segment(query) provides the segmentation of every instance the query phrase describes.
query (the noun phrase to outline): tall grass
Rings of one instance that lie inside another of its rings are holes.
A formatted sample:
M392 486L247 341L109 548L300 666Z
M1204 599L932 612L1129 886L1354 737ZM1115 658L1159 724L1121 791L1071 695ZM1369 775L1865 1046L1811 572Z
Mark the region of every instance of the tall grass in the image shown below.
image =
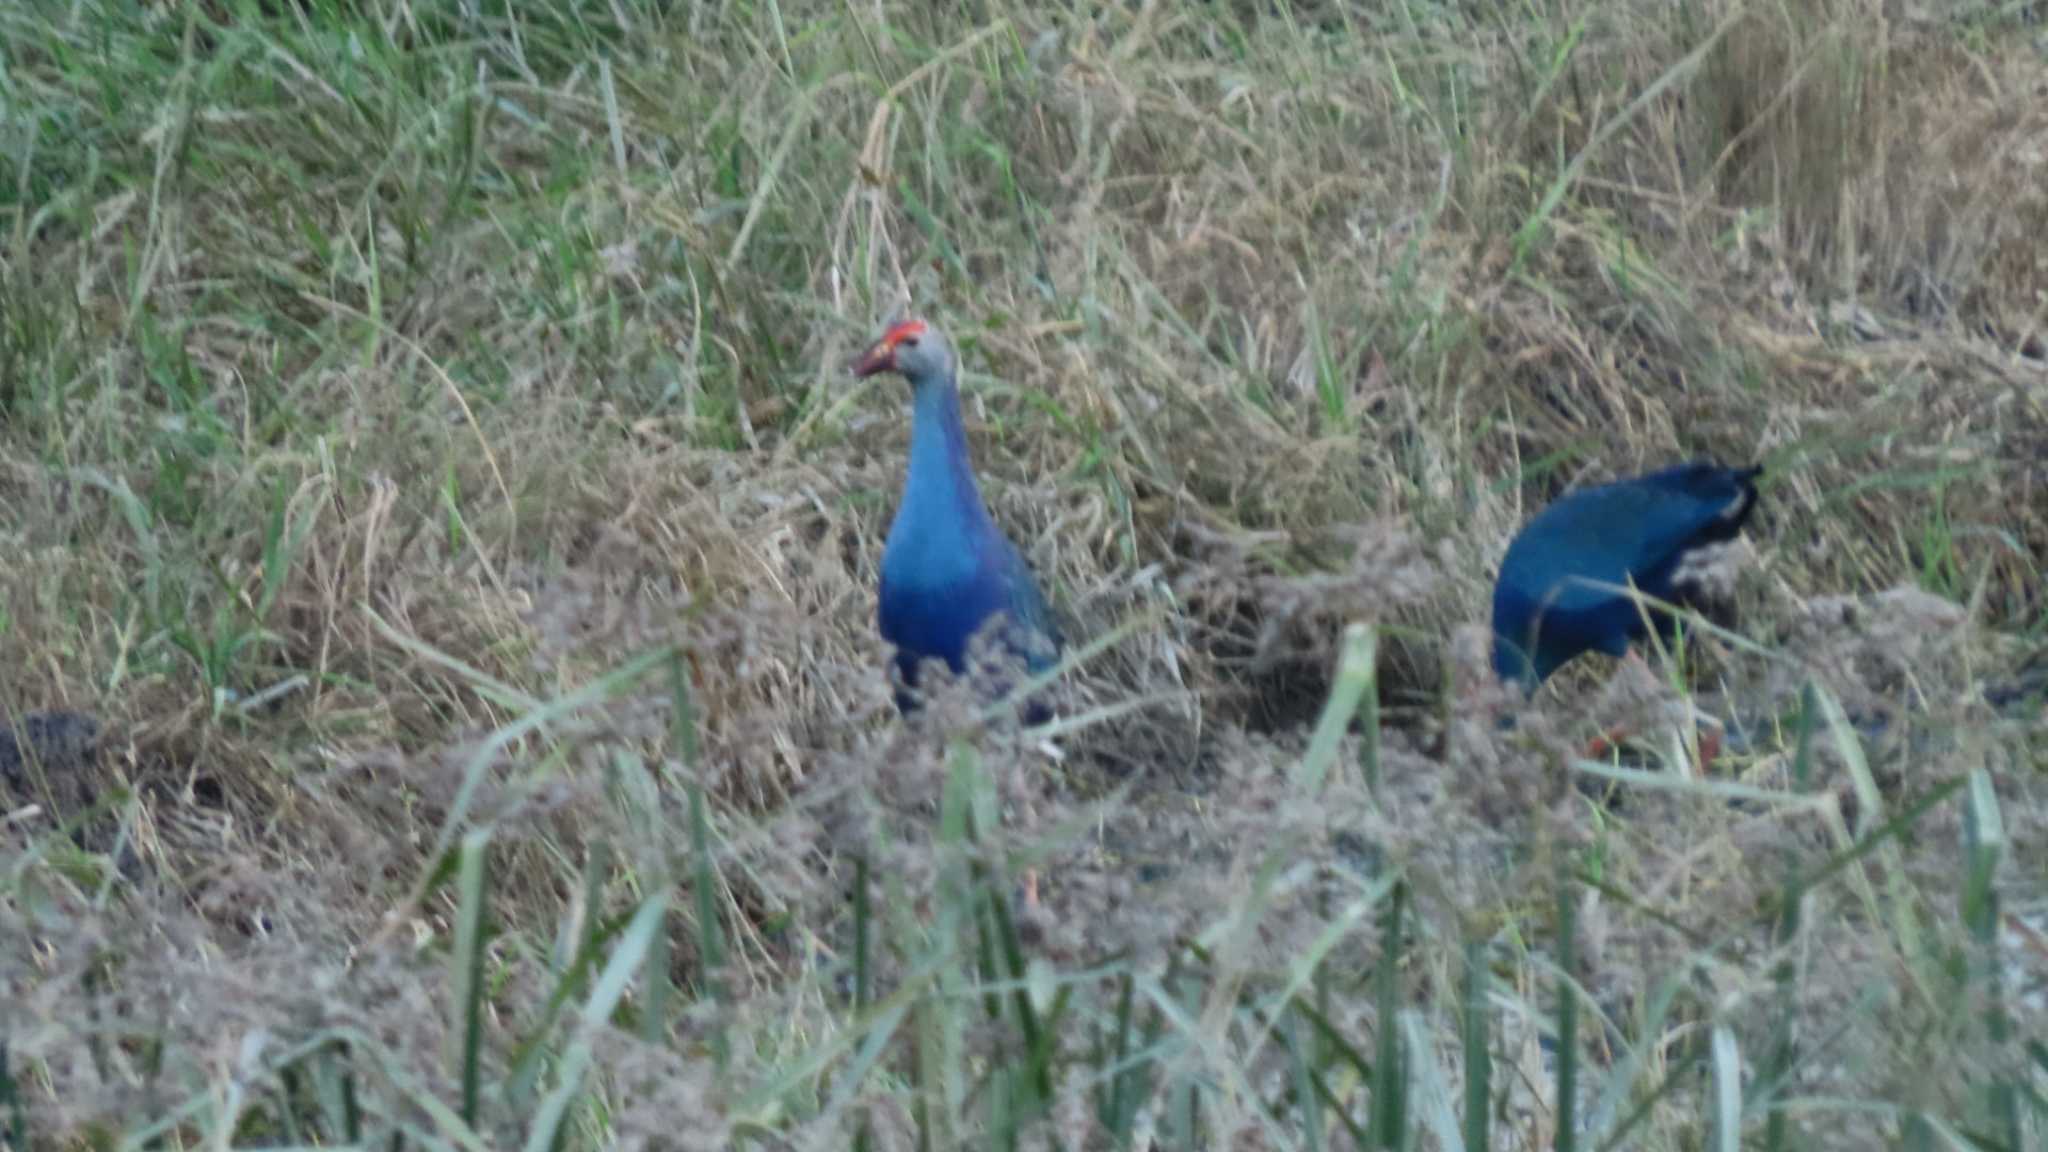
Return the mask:
M2022 10L1970 4L1907 20L1874 3L919 5L25 4L0 12L0 714L79 708L107 721L96 759L0 765L0 1129L20 1147L1632 1148L2035 1147L2044 1123L2041 698L2025 667L2048 631L2048 415L2039 54ZM1079 637L1057 679L1064 715L1041 732L957 684L908 721L889 706L871 588L903 455L902 396L843 376L847 354L905 305L955 334L982 485ZM1656 682L1602 661L1561 677L1506 731L1482 655L1487 578L1516 523L1567 485L1688 455L1770 465L1732 622L1696 621ZM1741 731L1716 764L1667 716L1696 701ZM1584 736L1625 714L1646 731L1628 763L1581 759Z

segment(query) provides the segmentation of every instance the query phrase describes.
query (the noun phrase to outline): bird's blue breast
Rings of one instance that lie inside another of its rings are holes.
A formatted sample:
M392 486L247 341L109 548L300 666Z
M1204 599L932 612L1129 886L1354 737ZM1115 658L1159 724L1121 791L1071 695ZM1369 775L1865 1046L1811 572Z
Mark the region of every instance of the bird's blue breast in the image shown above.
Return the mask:
M1003 604L1003 586L987 560L990 541L956 526L899 515L884 550L879 593L879 623L883 637L899 648L898 659L908 679L913 679L916 662L930 658L942 659L957 673L963 670L967 642Z

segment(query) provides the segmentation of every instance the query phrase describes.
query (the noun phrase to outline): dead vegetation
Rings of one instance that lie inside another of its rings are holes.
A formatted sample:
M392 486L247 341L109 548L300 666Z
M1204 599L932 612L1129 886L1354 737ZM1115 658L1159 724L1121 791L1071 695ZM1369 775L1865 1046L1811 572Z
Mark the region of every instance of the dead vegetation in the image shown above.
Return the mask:
M2048 981L2039 659L2048 617L2048 71L2030 13L1850 2L1481 10L1459 5L811 6L151 10L0 14L0 142L20 166L0 190L0 710L98 713L98 756L49 789L11 770L0 783L0 1144L298 1143L819 1146L1299 1147L1474 1143L1473 1093L1495 1147L1539 1147L1567 1122L1595 1146L1700 1147L1721 1124L1768 1149L2039 1137ZM875 569L903 458L902 395L845 379L846 355L906 300L943 318L963 347L968 432L991 506L1042 574L1078 648L1050 735L950 689L913 723L894 716L873 625ZM1728 618L1684 653L1682 678L1591 659L1523 709L1482 672L1488 580L1516 524L1565 487L1694 454L1770 467ZM1647 737L1626 765L1576 761L1587 734L1631 719ZM1740 747L1703 766L1677 704L1728 718ZM1010 900L1024 866L1045 875L1037 913Z

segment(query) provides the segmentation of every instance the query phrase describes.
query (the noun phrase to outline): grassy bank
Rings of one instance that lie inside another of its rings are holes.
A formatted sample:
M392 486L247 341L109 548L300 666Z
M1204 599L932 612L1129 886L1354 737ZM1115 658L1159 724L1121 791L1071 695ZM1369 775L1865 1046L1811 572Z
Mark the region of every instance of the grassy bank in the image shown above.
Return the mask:
M0 784L0 1129L15 1146L1513 1148L2014 1148L2048 1139L2047 736L2037 682L2048 618L2048 49L2036 5L1686 2L1537 5L423 3L16 4L0 27L0 714L65 707L100 717L97 763L37 765ZM1055 731L1025 733L955 691L910 725L891 709L873 622L875 570L903 465L908 417L900 381L853 382L845 361L906 305L944 323L963 351L968 430L990 506L1039 571L1074 643ZM1736 612L1655 674L1592 659L1544 689L1509 736L1481 658L1491 569L1531 510L1570 486L1701 454L1770 468L1734 581ZM1745 725L1740 750L1706 766L1669 706L1684 697ZM1646 737L1624 761L1579 760L1587 734L1631 719ZM1042 870L1043 909L1018 907L1015 876Z

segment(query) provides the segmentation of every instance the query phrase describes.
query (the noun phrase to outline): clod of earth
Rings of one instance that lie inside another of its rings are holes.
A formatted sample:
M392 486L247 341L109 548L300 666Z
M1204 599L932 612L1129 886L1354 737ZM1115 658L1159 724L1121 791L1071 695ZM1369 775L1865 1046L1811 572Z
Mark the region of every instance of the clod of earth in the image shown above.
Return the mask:
M85 766L92 757L100 726L93 717L79 712L54 710L23 714L16 729L0 727L0 785L20 793L30 785L29 765L34 762L44 773L54 775L75 773Z

